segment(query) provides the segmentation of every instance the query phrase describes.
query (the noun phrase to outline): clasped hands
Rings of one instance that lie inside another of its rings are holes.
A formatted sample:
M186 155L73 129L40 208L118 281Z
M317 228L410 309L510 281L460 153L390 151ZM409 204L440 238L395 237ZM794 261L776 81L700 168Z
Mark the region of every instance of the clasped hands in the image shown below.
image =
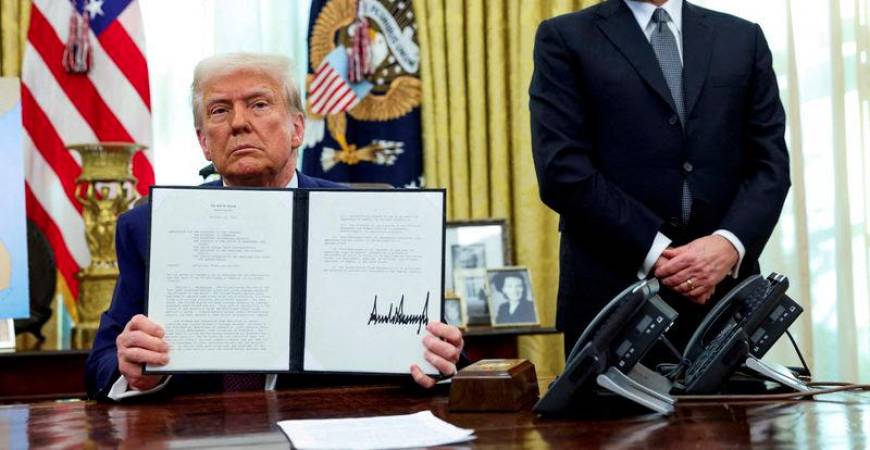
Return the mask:
M715 291L716 285L724 279L733 269L739 258L739 254L730 241L720 235L709 235L697 239L683 246L672 248L667 248L658 259L653 268L654 274L664 285L695 303L703 305L711 298Z
M116 339L117 355L119 372L126 378L129 387L135 390L147 390L155 387L162 381L163 375L143 375L142 364L164 365L168 364L170 347L164 338L165 333L162 327L144 315L138 314L127 323L124 330ZM464 343L462 335L458 328L438 322L430 322L426 327L428 334L423 337L424 350L424 358L445 376L455 375L457 366ZM432 387L437 381L426 374L414 363L409 369L414 380L426 389Z

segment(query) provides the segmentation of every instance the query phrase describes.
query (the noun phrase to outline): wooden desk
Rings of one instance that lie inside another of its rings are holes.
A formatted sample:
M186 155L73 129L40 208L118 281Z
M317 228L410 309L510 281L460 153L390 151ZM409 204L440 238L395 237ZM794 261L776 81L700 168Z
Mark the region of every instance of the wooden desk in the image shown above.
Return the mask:
M452 424L476 430L477 440L467 445L477 448L662 448L701 448L706 449L755 447L760 448L867 448L870 425L870 399L857 395L825 396L822 401L723 405L679 405L674 415L667 417L649 414L617 418L578 419L542 419L527 410L516 413L448 413L445 391L426 392L408 386L298 389L271 393L259 392L177 397L166 402L120 405L78 401L0 405L0 448L50 447L55 448L290 448L289 442L274 424L285 419L350 417L408 413L428 409Z
M15 401L33 401L47 399L85 398L84 367L89 351L83 350L67 350L63 351L40 351L9 353L0 353L0 404ZM485 358L518 358L517 345L517 337L522 335L537 334L555 334L559 332L553 328L532 327L497 328L484 327L473 327L464 331L466 354L472 362Z

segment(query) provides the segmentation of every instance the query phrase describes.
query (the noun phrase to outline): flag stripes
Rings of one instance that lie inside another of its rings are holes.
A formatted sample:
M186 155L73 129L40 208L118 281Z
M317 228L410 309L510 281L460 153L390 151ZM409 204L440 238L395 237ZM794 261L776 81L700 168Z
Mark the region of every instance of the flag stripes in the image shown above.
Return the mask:
M76 178L82 173L78 156L66 149L66 145L107 141L127 141L151 146L150 90L139 7L137 0L114 8L103 7L103 13L91 18L90 44L93 50L93 62L87 74L70 74L64 70L62 59L69 31L69 22L77 4L80 9L84 2L72 2L65 0L34 0L23 66L22 109L25 132L26 198L28 218L36 223L45 235L54 250L59 274L62 278L61 286L65 285L73 296L78 297L77 271L90 263L90 255L85 240L82 207L75 197ZM155 179L148 152L141 152L133 158L133 175L138 178L137 191L144 195Z
M324 62L317 72L313 81L310 96L311 112L318 115L335 114L350 109L357 103L358 99L348 83L328 62Z

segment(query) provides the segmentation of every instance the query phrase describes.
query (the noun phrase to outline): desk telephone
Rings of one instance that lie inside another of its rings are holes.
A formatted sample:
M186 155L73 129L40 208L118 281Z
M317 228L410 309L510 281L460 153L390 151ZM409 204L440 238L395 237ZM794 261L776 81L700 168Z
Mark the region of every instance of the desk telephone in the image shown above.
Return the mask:
M565 371L552 382L548 391L534 407L534 411L543 414L558 414L568 411L575 401L601 387L661 413L672 413L675 400L666 394L670 388L670 381L638 363L656 341L674 322L678 314L658 296L659 284L656 279L635 282L611 300L596 316L578 339L566 360Z
M702 322L688 343L683 358L688 364L679 390L687 394L705 394L715 392L749 357L759 364L761 358L785 332L803 310L797 303L785 294L789 284L786 277L773 273L766 279L760 275L752 275L734 288L714 306Z
M785 332L803 310L797 303L786 295L789 279L773 272L768 278L753 275L731 290L707 315L694 334L684 352L682 367L670 380L638 363L656 341L660 339L677 318L677 313L658 296L659 284L655 279L636 282L619 294L604 307L580 336L566 360L565 371L553 381L547 394L535 405L534 410L541 414L555 414L566 412L577 399L606 389L663 414L672 413L675 400L670 394L706 394L718 390L742 364L797 390L808 390L806 386L784 370L759 360Z

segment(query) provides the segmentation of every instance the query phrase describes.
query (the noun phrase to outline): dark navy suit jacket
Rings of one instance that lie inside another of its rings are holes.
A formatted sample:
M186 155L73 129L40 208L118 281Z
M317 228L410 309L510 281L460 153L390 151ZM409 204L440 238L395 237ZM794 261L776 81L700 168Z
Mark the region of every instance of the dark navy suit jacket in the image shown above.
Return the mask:
M741 278L759 270L756 262L777 221L790 184L788 156L784 138L785 116L779 95L769 47L758 24L683 2L682 25L685 126L681 126L671 95L651 45L624 0L611 0L583 10L544 21L537 31L534 53L534 75L529 89L533 154L542 200L560 215L561 246L557 323L569 348L602 306L633 281L659 230L680 245L723 228L736 234L747 250L740 270ZM681 314L670 336L684 342L706 311L671 292L663 295ZM693 195L692 213L688 225L681 222L681 189L686 179ZM717 296L725 293L735 282L729 277L717 287Z
M135 315L144 313L146 272L146 264L148 257L150 203L145 203L121 215L118 220L116 230L116 252L120 272L110 307L101 317L100 326L86 364L86 383L89 398L105 398L111 387L120 375L118 368L116 338L123 330L128 321ZM180 392L204 392L220 390L222 386L222 375L175 375L163 390L167 393ZM299 188L347 188L347 186L330 181L307 176L297 172ZM203 184L203 186L221 186L221 181Z

